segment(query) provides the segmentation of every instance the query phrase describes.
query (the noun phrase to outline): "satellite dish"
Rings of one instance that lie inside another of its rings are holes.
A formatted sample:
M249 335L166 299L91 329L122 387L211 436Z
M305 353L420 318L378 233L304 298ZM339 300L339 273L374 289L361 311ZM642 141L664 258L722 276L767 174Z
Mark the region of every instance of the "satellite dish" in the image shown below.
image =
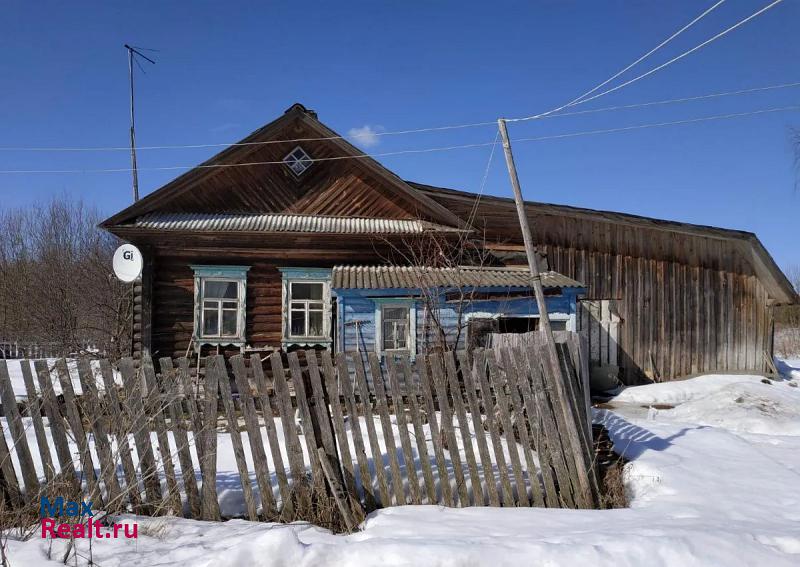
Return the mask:
M141 275L143 266L143 258L139 249L135 246L131 244L123 244L116 249L113 258L113 266L114 272L118 279L124 282L129 283L134 281Z

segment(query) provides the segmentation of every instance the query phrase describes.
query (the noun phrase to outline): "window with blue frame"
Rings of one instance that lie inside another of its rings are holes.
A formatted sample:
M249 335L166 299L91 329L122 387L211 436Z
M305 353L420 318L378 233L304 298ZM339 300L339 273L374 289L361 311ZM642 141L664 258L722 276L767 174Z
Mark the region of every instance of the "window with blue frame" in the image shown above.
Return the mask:
M376 350L381 353L416 353L416 309L414 301L394 298L375 299L375 342Z
M279 268L282 274L283 320L282 329L282 343L284 347L295 345L306 346L330 346L332 342L331 335L331 305L330 270L318 268Z
M206 344L227 345L225 344L241 345L245 344L246 296L247 266L205 266L193 265L195 297L194 322L193 338L198 345Z

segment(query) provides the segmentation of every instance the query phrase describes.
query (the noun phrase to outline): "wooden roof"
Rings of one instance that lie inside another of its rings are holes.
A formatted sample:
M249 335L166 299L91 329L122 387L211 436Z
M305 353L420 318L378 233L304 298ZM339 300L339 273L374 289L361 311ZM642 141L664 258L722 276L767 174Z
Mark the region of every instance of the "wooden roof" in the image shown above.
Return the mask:
M282 213L410 219L416 218L454 227L462 227L462 221L444 207L415 189L320 122L315 113L296 103L276 120L257 130L235 145L229 147L103 222L101 226L110 230L150 213ZM265 164L262 162L282 162L286 155L299 145L313 158L330 160L314 162L306 172L297 177L282 163ZM357 159L336 159L342 157L357 157Z
M751 232L658 219L623 213L530 201L526 201L526 209L535 241L538 245L571 247L636 257L659 259L732 272L757 275L776 304L792 304L800 301L793 287L755 234ZM481 195L472 227L505 253L522 252L522 240L513 198ZM478 194L410 182L408 183L464 219L469 218Z

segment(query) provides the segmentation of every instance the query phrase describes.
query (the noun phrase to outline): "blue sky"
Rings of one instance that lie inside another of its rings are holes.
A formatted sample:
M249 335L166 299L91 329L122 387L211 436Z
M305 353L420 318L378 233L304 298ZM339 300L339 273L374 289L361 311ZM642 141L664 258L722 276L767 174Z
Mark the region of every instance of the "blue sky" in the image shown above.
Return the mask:
M127 65L124 43L153 48L158 63L137 76L137 141L141 146L233 142L280 114L296 100L317 111L323 121L343 135L353 128L390 131L530 115L563 104L623 68L711 5L713 1L363 2L287 2L97 3L5 1L0 29L0 146L126 146L128 133ZM790 131L800 127L800 112L795 111L621 133L515 144L515 151L525 198L755 231L782 267L800 263L800 201ZM640 82L581 107L594 108L800 81L800 2L788 0L724 38ZM510 125L512 138L535 137L658 122L800 104L800 87L667 106L534 121ZM0 174L0 207L22 206L63 193L79 196L110 214L130 203L130 173L85 173L81 174ZM478 190L491 150L480 148L379 158L385 165L407 179L466 190ZM45 153L0 151L0 169L85 169L129 167L127 152ZM730 0L639 67L642 72L693 46L767 4L767 0ZM493 141L496 130L492 126L446 132L382 137L368 149L372 153ZM209 149L140 151L140 189L146 194L178 174L146 168L196 164L214 153ZM500 152L491 164L486 193L512 195Z

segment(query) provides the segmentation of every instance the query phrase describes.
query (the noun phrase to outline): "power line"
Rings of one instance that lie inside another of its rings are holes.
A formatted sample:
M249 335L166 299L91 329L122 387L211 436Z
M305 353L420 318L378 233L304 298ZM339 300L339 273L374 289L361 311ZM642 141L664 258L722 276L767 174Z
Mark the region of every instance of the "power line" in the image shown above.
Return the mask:
M537 137L515 139L514 142L530 142L620 132L656 127L694 123L794 110L800 110L800 105L786 106L735 113L709 116L665 122L644 124L608 129L584 131ZM386 157L399 155L427 153L493 146L497 144L496 140L489 142L417 149L411 149L379 153L350 156L335 156L324 158L309 158L309 162L318 162ZM229 168L268 165L282 165L285 161L257 161L252 162L225 164L210 164L171 166L140 168L140 170L157 171L224 168ZM107 168L101 169L41 170L0 170L0 174L41 174L106 173L131 172L131 168Z
M753 88L685 97L630 104L605 107L568 112L564 112L540 117L543 119L547 119L588 114L619 110L624 110L676 103L690 102L708 99L766 91L796 87L800 86L800 82L794 82Z
M559 139L590 135L613 133L657 127L695 123L709 121L742 117L770 113L794 110L800 110L800 105L792 105L788 106L736 113L732 113L665 122L643 124L616 128L574 132L562 134L528 138L520 138L512 140L515 142L526 142Z
M621 84L606 90L587 98L580 97L564 105L543 113L520 118L505 120L509 122L526 121L540 118L552 114L569 107L586 103L621 89L650 75L680 60L733 31L751 20L767 11L783 1L784 0L775 0L764 7L712 37L662 64ZM595 88L590 92L594 92Z
M800 87L800 81L737 90L699 95L624 105L620 105L540 116L539 119L546 119L627 109L686 102L789 88ZM359 137L337 136L312 137L248 142L146 146L137 146L137 150L189 149L221 147L251 146L337 140L350 140ZM0 151L41 152L91 152L129 151L129 146L87 147L0 147ZM496 121L481 122L375 133L376 136L383 136L441 131L487 126L496 126Z

